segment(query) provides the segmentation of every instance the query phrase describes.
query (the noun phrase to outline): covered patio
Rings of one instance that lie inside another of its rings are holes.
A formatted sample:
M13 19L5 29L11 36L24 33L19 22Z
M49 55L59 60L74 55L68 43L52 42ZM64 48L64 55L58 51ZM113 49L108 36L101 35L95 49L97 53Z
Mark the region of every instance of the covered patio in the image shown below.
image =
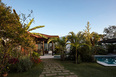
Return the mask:
M34 36L35 42L36 40L36 44L37 50L36 51L40 53L42 55L48 54L52 54L53 55L54 50L55 52L55 46L54 42L50 42L48 45L47 43L50 38L55 38L53 37L58 38L60 37L56 35L49 35L38 33L46 37L48 38L46 38L39 36L35 35L31 35L33 38Z
M101 43L116 43L116 38L112 38L114 39L110 39L99 41Z
M111 38L113 39L108 39L100 41L98 42L102 44L103 42L104 45L108 45L108 44L112 45L112 49L110 45L110 48L108 48L110 52L111 51L114 53L116 53L116 38Z

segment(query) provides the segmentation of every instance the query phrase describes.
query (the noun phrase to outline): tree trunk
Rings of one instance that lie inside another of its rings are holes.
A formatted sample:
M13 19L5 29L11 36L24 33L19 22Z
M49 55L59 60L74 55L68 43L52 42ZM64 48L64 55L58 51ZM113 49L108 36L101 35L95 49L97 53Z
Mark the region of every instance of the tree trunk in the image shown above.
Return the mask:
M62 50L61 55L61 59L63 62L65 58L64 57L64 52Z
M76 65L78 63L77 54L77 46L76 48L76 54L75 59L76 57L75 61L76 59Z

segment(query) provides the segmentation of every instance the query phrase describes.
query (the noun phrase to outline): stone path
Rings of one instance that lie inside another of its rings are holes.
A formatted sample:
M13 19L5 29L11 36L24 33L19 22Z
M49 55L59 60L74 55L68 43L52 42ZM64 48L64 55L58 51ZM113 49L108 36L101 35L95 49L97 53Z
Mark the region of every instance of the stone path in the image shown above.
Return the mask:
M74 74L75 73L68 71L70 70L63 69L65 68L58 63L52 59L44 59L42 60L44 63L44 69L42 73L39 77L78 77L78 76Z

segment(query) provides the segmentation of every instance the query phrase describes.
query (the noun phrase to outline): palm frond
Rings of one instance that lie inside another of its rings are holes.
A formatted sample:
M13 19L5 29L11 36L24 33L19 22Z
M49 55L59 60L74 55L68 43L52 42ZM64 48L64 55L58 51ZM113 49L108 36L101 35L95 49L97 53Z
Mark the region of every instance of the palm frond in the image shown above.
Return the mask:
M34 27L28 30L29 31L35 30L35 29L44 27L46 26L38 26Z
M20 20L20 19L15 10L14 8L13 11L18 21Z
M69 44L75 47L74 43L66 43Z
M34 18L32 18L28 24L27 23L26 29L27 31L34 20Z
M50 38L47 43L49 44L51 41L57 41L59 39L57 38Z

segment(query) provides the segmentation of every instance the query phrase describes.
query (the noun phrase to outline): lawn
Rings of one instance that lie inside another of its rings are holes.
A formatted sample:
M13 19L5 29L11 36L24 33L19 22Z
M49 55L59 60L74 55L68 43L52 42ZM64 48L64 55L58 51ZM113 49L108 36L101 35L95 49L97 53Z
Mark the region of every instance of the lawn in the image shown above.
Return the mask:
M43 70L43 63L40 63L32 67L32 69L26 72L16 73L10 73L9 72L8 77L39 77L39 76Z
M116 67L107 67L100 65L96 63L88 63L74 64L73 62L69 61L60 61L58 60L59 63L65 67L65 69L67 69L73 72L79 76L77 77L116 77Z

